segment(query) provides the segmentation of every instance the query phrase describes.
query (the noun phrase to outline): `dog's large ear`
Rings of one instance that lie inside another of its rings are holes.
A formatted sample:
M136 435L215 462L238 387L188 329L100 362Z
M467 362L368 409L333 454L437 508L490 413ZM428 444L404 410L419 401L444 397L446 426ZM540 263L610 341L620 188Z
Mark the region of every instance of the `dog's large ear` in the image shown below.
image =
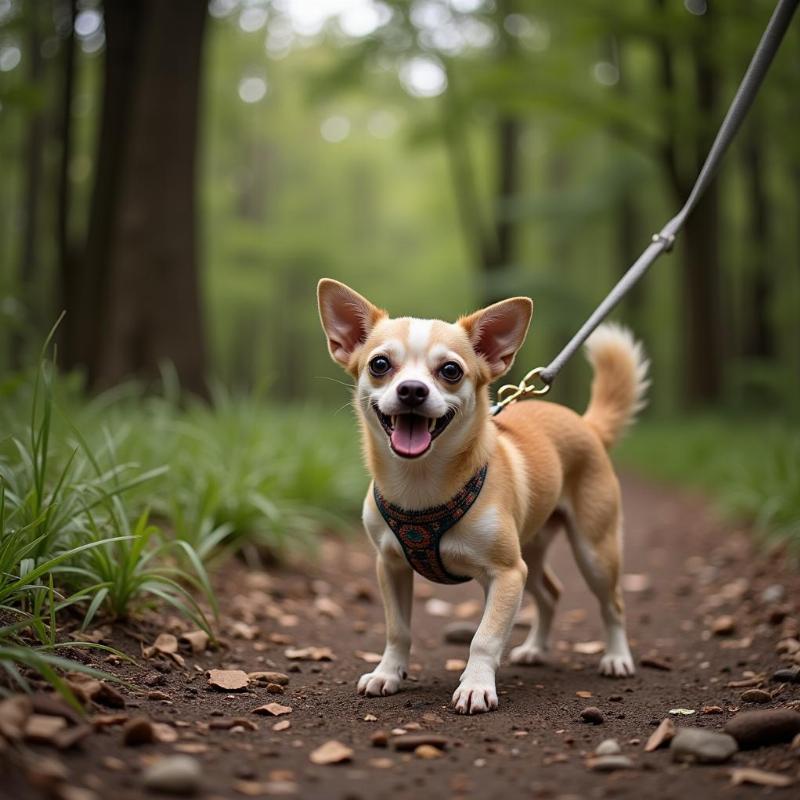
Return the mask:
M496 303L459 320L460 324L464 327L477 354L483 357L488 365L491 380L498 378L509 370L513 363L515 356L525 339L533 312L533 301L526 297L516 297Z
M330 279L321 279L317 289L319 312L323 328L327 337L330 354L336 362L346 368L350 365L352 355L364 342L377 321L384 317L385 313L359 294L340 282Z

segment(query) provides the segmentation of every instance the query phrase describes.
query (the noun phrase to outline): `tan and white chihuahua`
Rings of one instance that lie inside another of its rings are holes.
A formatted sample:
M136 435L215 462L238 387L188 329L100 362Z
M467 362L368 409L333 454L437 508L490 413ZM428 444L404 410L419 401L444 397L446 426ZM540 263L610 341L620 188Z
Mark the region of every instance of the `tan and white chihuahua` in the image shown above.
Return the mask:
M498 704L495 675L525 589L532 594L539 614L524 643L510 651L512 664L535 664L544 661L560 585L544 562L555 533L565 530L580 570L598 600L608 639L599 672L621 678L635 673L627 638L620 586L622 522L620 488L607 452L643 404L648 364L640 346L621 326L603 325L589 340L586 351L595 372L589 407L583 416L555 403L528 401L510 405L497 416L490 416L488 385L508 371L525 338L533 310L532 300L519 296L489 306L453 323L404 317L394 319L344 284L325 278L318 285L319 312L331 355L355 380L355 405L361 425L365 457L374 481L363 504L363 524L377 551L377 572L385 607L387 644L380 664L358 681L358 692L370 696L394 694L405 676L410 654L413 571L402 542L377 504L379 499L406 514L445 507L480 475L482 487L441 539L437 556L446 575L477 579L486 593L485 611L470 646L469 660L451 701L458 712L472 714L494 710Z

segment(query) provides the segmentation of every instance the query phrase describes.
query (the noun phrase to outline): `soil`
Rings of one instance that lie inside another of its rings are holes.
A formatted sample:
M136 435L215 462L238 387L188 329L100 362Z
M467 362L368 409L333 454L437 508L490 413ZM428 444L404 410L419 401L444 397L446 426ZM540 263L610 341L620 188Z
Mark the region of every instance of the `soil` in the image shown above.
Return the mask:
M748 797L777 792L792 797L798 786L783 790L731 785L731 768L751 765L800 779L800 750L781 745L736 754L730 763L716 767L675 764L668 749L646 754L642 745L672 709L691 709L691 716L672 715L675 724L718 729L740 709L800 707L800 685L771 683L772 671L789 665L776 650L777 642L796 627L800 580L782 554L757 548L748 533L714 521L701 501L630 477L624 480L626 516L626 598L630 639L639 665L635 678L616 680L596 675L599 654L581 654L602 636L597 610L562 540L553 547L551 563L565 587L555 626L552 665L533 667L503 666L498 673L500 709L474 718L456 715L448 704L460 673L445 669L448 659L466 659L468 646L443 643L443 628L461 615L477 621L482 593L476 585L444 587L417 578L411 676L397 696L369 700L355 694L357 677L373 668L362 656L383 650L383 619L371 554L363 536L326 540L319 559L266 575L232 562L216 578L223 607L220 634L224 646L195 656L184 650L184 669L165 657L143 659L139 637L148 645L164 630L175 630L182 624L174 618L155 618L134 628L114 627L110 641L136 658L137 665L103 663L102 667L131 682L124 714L142 714L175 727L177 742L125 746L120 727L103 728L68 752L29 744L14 769L5 769L0 797L22 800L41 796L29 781L45 758L59 758L70 774L71 784L91 789L90 797L125 799L150 795L142 785L142 769L155 759L191 745L203 769L201 797L208 799L289 794L304 798L442 797L489 798ZM207 686L206 669L280 670L291 678L282 696L258 686L230 694ZM411 731L441 734L448 741L442 757L430 759L371 744L372 735L408 725ZM635 768L608 773L591 772L585 761L602 739L615 738ZM310 752L331 739L353 748L351 761L335 765L311 764ZM752 673L766 673L762 686L773 693L768 703L756 705L742 701L744 687L729 687ZM288 660L287 647L330 647L334 662ZM258 730L215 729L208 724L239 716L257 723ZM253 715L254 708L272 701L292 707L292 713L276 718ZM596 706L605 720L599 726L581 721L581 710ZM714 623L726 614L733 617L732 631L714 634ZM511 644L520 643L526 630L516 626ZM289 720L289 729L273 731L275 723ZM156 690L169 699L147 699ZM120 713L98 707L92 713Z

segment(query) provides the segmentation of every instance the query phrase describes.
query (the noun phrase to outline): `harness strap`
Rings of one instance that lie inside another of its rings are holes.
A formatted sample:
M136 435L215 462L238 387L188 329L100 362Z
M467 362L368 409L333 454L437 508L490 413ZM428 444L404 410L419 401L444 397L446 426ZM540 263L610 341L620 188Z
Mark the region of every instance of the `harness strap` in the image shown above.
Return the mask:
M411 567L422 576L434 582L445 584L455 584L467 582L472 578L454 575L445 568L440 553L441 538L447 531L463 518L477 499L484 484L488 468L486 464L475 474L455 496L445 504L424 510L406 510L387 501L374 484L374 498L381 515L398 540Z

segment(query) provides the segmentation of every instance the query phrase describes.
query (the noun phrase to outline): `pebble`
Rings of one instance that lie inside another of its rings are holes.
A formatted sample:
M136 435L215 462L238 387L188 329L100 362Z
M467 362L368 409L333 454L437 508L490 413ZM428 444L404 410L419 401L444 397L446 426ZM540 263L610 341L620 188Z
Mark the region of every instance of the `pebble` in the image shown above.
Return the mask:
M150 765L145 771L143 777L144 784L147 789L170 794L187 796L195 794L200 787L202 776L202 769L200 763L192 757L179 755L166 757Z
M599 744L595 750L595 755L600 756L617 755L621 753L621 748L616 739L606 739Z
M740 698L742 702L753 703L769 703L772 699L771 694L763 689L754 688L745 691L741 694Z
M414 734L404 734L393 738L392 743L395 749L401 751L413 751L422 745L429 745L437 748L441 750L447 747L449 740L444 736L432 733L416 733Z
M423 744L418 746L414 750L414 754L421 759L428 760L440 758L444 755L441 749L429 744Z
M454 621L445 626L443 633L443 638L445 642L453 644L470 644L478 627L473 623L465 621Z
M706 764L719 764L728 761L738 750L737 742L731 735L701 728L683 728L678 730L670 745L673 760L681 762L692 762Z
M711 625L711 629L714 634L718 636L727 636L733 634L736 629L736 620L731 615L724 615L715 619Z
M739 713L726 723L724 730L736 739L741 749L753 749L758 747L791 741L800 731L800 713L786 709L755 711Z
M370 738L371 746L381 748L385 748L388 746L389 738L388 734L384 731L379 730L373 733Z
M631 769L635 766L633 762L629 757L622 755L605 755L588 760L587 765L591 770L601 772L610 772L622 769Z
M582 721L596 725L602 724L604 721L604 716L600 710L596 707L587 707L580 714Z
M785 594L785 588L780 584L773 584L764 589L761 595L761 601L766 604L776 603L781 601Z
M155 742L155 730L151 721L147 717L140 716L132 718L125 723L122 730L123 744L131 746Z
M772 680L777 682L792 683L800 683L800 666L796 666L792 667L779 669L772 674Z

